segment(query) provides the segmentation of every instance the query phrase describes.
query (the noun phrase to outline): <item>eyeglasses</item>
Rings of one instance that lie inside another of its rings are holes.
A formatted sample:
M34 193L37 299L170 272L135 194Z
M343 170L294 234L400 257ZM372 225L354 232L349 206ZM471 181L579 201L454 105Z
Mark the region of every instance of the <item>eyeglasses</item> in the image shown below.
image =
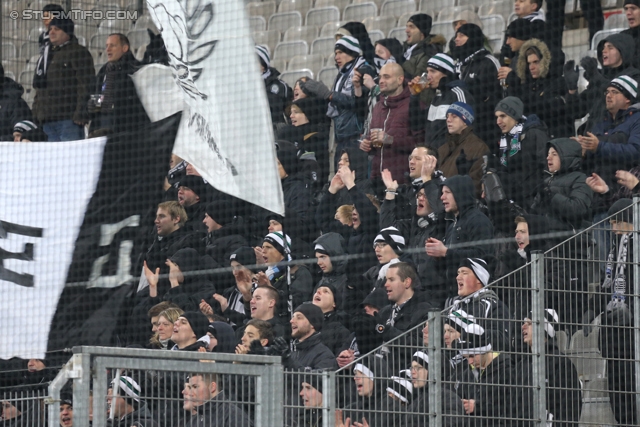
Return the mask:
M421 198L426 200L427 198L426 194L424 192L420 192L416 194L416 199L421 199Z

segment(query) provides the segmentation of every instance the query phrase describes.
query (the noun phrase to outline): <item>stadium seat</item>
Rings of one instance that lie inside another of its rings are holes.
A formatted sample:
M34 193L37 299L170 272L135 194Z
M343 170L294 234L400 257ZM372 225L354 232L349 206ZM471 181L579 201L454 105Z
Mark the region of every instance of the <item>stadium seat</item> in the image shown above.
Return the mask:
M297 55L292 58L289 62L288 66L288 70L295 70L308 69L316 71L322 68L324 64L324 59L323 55L319 54L311 54L307 55Z
M26 85L31 86L33 81L34 71L32 70L24 70L26 71L21 72L18 78L17 82L25 87Z
M414 0L385 0L380 10L380 16L392 16L397 18L405 13L410 12L415 12L417 6Z
M507 21L507 25L517 19L518 17L515 13L511 13L508 18Z
M22 44L20 48L20 58L26 59L31 57L35 55L39 55L40 51L40 47L38 42L28 41ZM5 55L4 48L4 43L3 46L3 56Z
M149 44L150 40L149 41L149 36L146 30L132 30L126 34L129 40L132 50L134 50L141 46Z
M380 30L372 30L374 31L369 31L369 36L372 43L373 44L375 44L376 41L386 38L386 37L385 33Z
M453 21L451 20L449 21L444 21L434 22L432 28L432 34L442 34L448 42L455 34L453 26Z
M286 83L292 88L293 88L298 80L303 77L308 77L312 79L314 78L314 74L312 70L308 69L302 69L300 70L288 70L280 74L279 78Z
M465 10L469 10L474 11L473 7L468 5L461 6L447 7L442 9L438 12L437 21L452 21L456 19L461 11Z
M335 53L332 53L327 56L327 58L325 64L328 67L335 67Z
M250 17L249 18L249 22L251 30L255 32L256 31L265 31L266 29L266 21L264 17L260 16L252 16Z
M311 46L310 53L318 53L323 55L327 55L334 52L335 39L332 35L331 37L320 37L313 41Z
M335 22L340 21L340 9L335 6L326 7L310 9L307 13L305 23L308 26L316 26L320 27L324 25L329 22Z
M362 21L366 18L376 16L378 15L378 8L376 4L372 2L367 2L363 3L357 4L352 4L346 7L343 14L343 20L348 21Z
M251 2L246 5L246 10L249 16L261 16L268 20L270 16L276 13L276 1L266 1L264 2Z
M382 5L383 1L384 0L354 0L350 3L353 4L359 4L371 2L375 3L379 11Z
M4 76L7 78L9 78L15 81L15 76L13 72L11 71L6 71L5 69Z
M564 30L563 37L562 48L565 54L567 61L573 59L578 63L583 52L589 48L589 35L587 27L582 29L570 30Z
M38 42L40 36L44 30L44 26L37 26L39 27L32 28L29 32L29 40L32 41Z
M592 41L591 42L591 50L597 50L597 47L600 41L606 38L610 35L618 33L624 30L624 28L619 28L615 29L603 30L596 32L596 33L593 37Z
M502 37L504 36L504 32L506 28L504 18L500 15L494 14L496 15L488 15L479 18L482 24L483 33L487 36L494 35L499 35Z
M278 44L275 49L272 56L274 58L280 58L288 61L292 58L297 55L305 55L308 53L309 49L307 42L300 40L295 41L287 41L279 43Z
M11 59L18 58L18 51L16 47L12 42L6 41L3 38L2 47L2 58L5 59Z
M482 17L497 14L502 16L506 22L513 11L513 1L501 0L503 1L497 1L485 3L481 5L478 9L478 15Z
M257 31L253 32L253 39L255 43L259 45L263 45L268 47L270 52L273 52L276 46L280 41L281 33L277 30L267 30L263 31Z
M338 70L334 67L323 67L319 72L317 78L320 81L330 88L332 87L336 77L338 74Z
M313 6L313 0L281 0L276 11L281 12L299 11L303 17L309 11Z
M429 10L436 11L441 10L446 7L454 7L456 4L456 0L420 0L420 2L418 10L423 11ZM431 17L435 19L435 15Z
M368 32L376 30L380 30L386 35L392 29L396 27L396 18L393 16L380 16L365 18L362 22L365 26Z
M622 28L629 28L629 24L625 14L623 13L616 13L610 15L605 19L604 24L603 30Z
M97 49L89 47L88 49L93 59L94 64L98 62L101 62L102 60L101 58L104 53L104 49Z
M325 7L336 6L340 11L344 10L345 7L350 4L350 0L316 0L314 7L317 8L321 8Z
M106 41L109 35L105 33L100 33L102 34L97 34L93 36L90 40L89 47L93 49L104 50L106 45Z
M487 38L488 42L491 47L492 51L492 53L499 53L503 44L504 36L503 34L493 34L495 35L491 35L487 36Z
M423 13L427 14L433 18L435 18L436 14L431 10L426 10L422 9L422 10L410 12L405 13L398 18L396 27L406 27L406 24L411 17L412 16L418 13Z
M401 44L405 42L407 37L406 34L406 27L398 27L391 30L388 35L389 38L395 38L401 42Z
M284 35L283 41L290 41L301 40L306 41L309 46L312 44L313 40L318 37L319 29L315 26L301 26L297 27L292 27L287 30Z
M98 29L98 34L125 33L132 29L132 25L131 21L125 20L112 19L108 19L100 22Z
M302 25L302 17L301 13L297 11L292 12L276 13L272 15L269 19L268 24L268 29L271 30L276 29L283 33L289 28Z
M287 62L285 59L281 58L272 58L271 61L271 67L281 72L286 71L287 66Z
M322 26L319 37L333 37L339 28L341 28L345 23L346 25L346 21L337 21L333 22L328 22Z

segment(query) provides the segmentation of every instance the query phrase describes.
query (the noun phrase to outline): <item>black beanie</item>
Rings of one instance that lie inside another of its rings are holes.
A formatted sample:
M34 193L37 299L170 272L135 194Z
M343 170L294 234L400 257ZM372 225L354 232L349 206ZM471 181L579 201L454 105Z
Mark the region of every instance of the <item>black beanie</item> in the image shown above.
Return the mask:
M235 217L232 206L228 202L219 200L208 204L205 213L212 219L217 223L222 226L224 226L233 222Z
M305 115L310 123L310 124L315 125L319 124L323 119L326 115L327 111L327 103L323 100L316 97L309 97L305 98L301 98L293 102L293 105L297 106Z
M402 64L405 59L403 55L403 48L401 43L395 38L386 38L375 41L375 45L379 44L387 49L395 59L397 63Z
M520 18L511 22L508 26L505 33L506 37L511 37L522 41L531 40L532 36L533 29L530 21L522 18Z
M230 255L229 262L233 261L237 262L243 266L256 265L256 258L254 248L246 246L242 246L237 249Z
M321 309L315 305L307 302L300 305L295 309L294 313L299 312L303 314L309 322L314 328L316 332L320 332L322 329L324 318L324 316Z
M177 251L169 258L173 263L177 264L180 269L180 271L184 273L193 271L197 271L200 263L201 258L199 254L195 249L189 248L184 248Z
M207 189L207 185L204 181L202 177L194 175L185 175L179 182L178 187L185 187L190 189L202 200L206 198Z
M67 18L56 17L51 20L50 26L54 26L65 32L68 36L72 37L74 34L74 23L71 19Z
M293 175L297 173L300 168L297 150L294 144L287 141L276 141L277 156L278 160L284 169L287 175Z
M417 14L413 15L409 18L408 22L413 23L420 31L425 37L429 36L432 28L432 17L426 14L422 13Z
M335 307L334 311L337 311L340 306L341 301L340 300L340 296L338 291L334 284L327 281L328 282L323 284L321 280L317 286L316 286L314 290L314 295L318 290L319 288L324 287L330 290L333 296L334 300Z
M484 35L482 29L477 25L472 23L468 23L462 25L456 32L461 33L468 37L469 39L466 44L468 44L470 48L475 49L474 52L482 48L484 44Z
M196 340L206 335L208 331L209 325L209 321L207 317L201 312L190 311L188 312L184 312L180 317L186 318L190 325L192 330L196 336Z
M633 200L624 198L615 202L609 209L607 213L608 216L612 216L621 211L623 211L612 219L623 222L633 224L633 218L632 220L633 210L629 208L633 205Z
M640 0L625 0L623 6L630 5L634 5L638 7L640 7Z

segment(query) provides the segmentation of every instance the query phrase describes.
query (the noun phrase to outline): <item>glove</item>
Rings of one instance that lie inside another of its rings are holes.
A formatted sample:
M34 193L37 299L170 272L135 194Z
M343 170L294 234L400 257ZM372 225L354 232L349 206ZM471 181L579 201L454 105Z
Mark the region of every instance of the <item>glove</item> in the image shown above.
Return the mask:
M583 57L579 64L585 69L584 75L585 79L589 81L598 73L599 75L598 67L598 63L596 59L592 57Z
M462 149L459 155L456 159L456 165L458 173L458 175L468 175L472 165L472 161L468 160L466 154Z
M490 172L484 175L483 179L485 190L485 199L487 203L497 203L508 199L502 185L500 179L497 174L493 172Z
M260 341L256 339L256 340L251 341L250 346L248 352L248 354L259 355L265 355L266 353L265 348L261 345Z
M330 89L325 86L322 82L314 80L308 80L305 82L301 82L301 88L306 95L314 96L314 95L321 99L328 100L332 92Z
M268 355L276 356L280 356L284 359L290 358L291 352L290 347L287 341L282 337L277 337L274 341L273 345L269 348Z
M571 60L566 62L563 68L563 73L566 85L568 90L577 90L577 86L579 78L579 73L578 69L575 65L575 60Z

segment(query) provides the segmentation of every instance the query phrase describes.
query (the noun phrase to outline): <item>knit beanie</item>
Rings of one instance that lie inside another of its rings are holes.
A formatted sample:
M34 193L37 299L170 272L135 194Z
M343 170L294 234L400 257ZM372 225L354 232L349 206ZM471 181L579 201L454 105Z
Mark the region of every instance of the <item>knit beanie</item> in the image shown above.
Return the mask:
M450 76L454 75L455 71L454 60L450 56L443 53L438 53L429 59L426 66L435 69L444 73L445 75Z
M532 25L530 21L526 19L520 18L511 22L508 26L505 32L505 36L514 38L523 41L530 40L532 37Z
M395 38L386 38L375 41L375 45L379 44L384 47L389 51L396 62L401 64L404 60L402 44Z
M207 205L205 212L212 219L217 223L222 226L224 226L233 222L235 217L232 206L226 201L217 200Z
M316 97L308 97L304 98L301 98L293 102L293 105L297 106L305 115L310 123L310 124L315 125L319 124L323 120L326 115L327 111L327 103L323 100Z
M71 38L74 34L74 22L69 18L55 17L50 21L50 26L54 26L65 32Z
M471 23L467 23L459 27L456 33L461 33L468 37L469 39L466 44L472 46L478 50L482 48L484 44L484 35L482 29L478 25Z
M337 311L340 306L341 301L340 299L340 295L336 287L333 283L329 283L328 280L326 283L322 283L322 281L315 287L314 291L314 295L316 293L319 288L326 288L330 290L333 296L335 307L335 311Z
M476 355L488 353L493 349L489 337L484 328L477 324L470 324L461 335L460 339L455 342L455 348L458 350L460 355Z
M229 262L233 261L237 262L243 266L256 265L256 258L254 248L246 246L242 246L237 249L230 255Z
M301 378L301 383L306 383L321 393L323 392L323 384L322 375L320 369L315 371L305 372L305 375Z
M33 122L28 120L24 120L19 122L14 125L13 132L18 132L22 134L37 129L37 125Z
M269 48L265 46L260 45L256 45L255 48L257 54L264 68L269 68L270 66L270 59Z
M338 40L335 45L334 50L339 50L352 57L356 58L362 55L362 51L359 42L355 37L351 36L344 36Z
M316 332L320 332L322 329L324 318L322 311L319 307L311 303L306 302L300 305L295 309L294 313L299 312L305 316L305 317L314 328Z
M137 382L131 378L127 376L121 376L116 378L112 381L112 385L118 384L119 389L122 393L119 395L124 398L125 400L139 402L141 389Z
M559 321L559 317L557 313L554 309L544 309L544 329L546 333L549 338L554 338L556 334L556 329L557 331ZM531 321L532 313L530 311L530 317L523 319L526 321Z
M429 359L428 354L422 351L418 351L414 353L412 357L412 361L414 361L421 365L423 368L428 369L429 361Z
M374 249L375 247L375 243L380 242L384 242L391 246L395 253L398 255L402 254L406 246L405 239L400 233L398 229L394 227L388 227L381 230L374 240Z
M272 245L279 252L286 258L291 252L291 240L289 236L280 232L272 232L265 236L262 242L266 242ZM286 238L286 243L284 242Z
M487 263L483 260L479 258L466 258L461 261L459 267L466 267L471 269L474 273L474 274L482 284L484 288L487 286L490 280L490 272L489 274Z
M287 141L280 141L276 141L276 152L277 158L287 174L288 175L292 175L296 173L300 170L300 164L298 156L298 151L294 144Z
M412 401L413 385L409 379L403 377L397 376L392 376L391 379L390 386L386 388L386 391L394 396L399 399L402 403L408 404Z
M189 323L192 330L198 339L208 334L209 321L207 317L201 312L190 311L186 312L179 316L186 319Z
M194 192L198 196L203 200L206 196L207 190L207 185L204 181L202 177L194 175L185 175L179 182L178 187L184 187L188 188Z
M623 6L630 5L634 5L640 7L640 0L625 0Z
M494 111L496 112L500 111L503 112L517 121L521 120L523 115L524 107L523 102L518 98L513 96L509 96L499 101Z
M426 37L431 33L432 27L432 21L433 21L432 17L427 14L421 13L413 15L409 18L408 22L412 23L419 29L422 34Z
M180 271L184 273L188 272L197 271L201 260L200 254L195 249L189 248L184 248L175 252L169 259L179 267Z
M447 111L447 114L451 113L457 116L468 126L472 125L474 118L474 111L471 105L461 102L457 101L450 105Z
M617 215L612 219L619 222L623 222L633 224L632 214L633 214L631 207L633 204L633 200L624 198L616 201L609 209L607 213L608 217L609 216ZM618 214L616 213L621 212Z
M617 89L629 100L633 103L636 99L638 94L638 85L637 81L630 77L626 75L622 75L615 78L610 82L609 87L613 87Z

